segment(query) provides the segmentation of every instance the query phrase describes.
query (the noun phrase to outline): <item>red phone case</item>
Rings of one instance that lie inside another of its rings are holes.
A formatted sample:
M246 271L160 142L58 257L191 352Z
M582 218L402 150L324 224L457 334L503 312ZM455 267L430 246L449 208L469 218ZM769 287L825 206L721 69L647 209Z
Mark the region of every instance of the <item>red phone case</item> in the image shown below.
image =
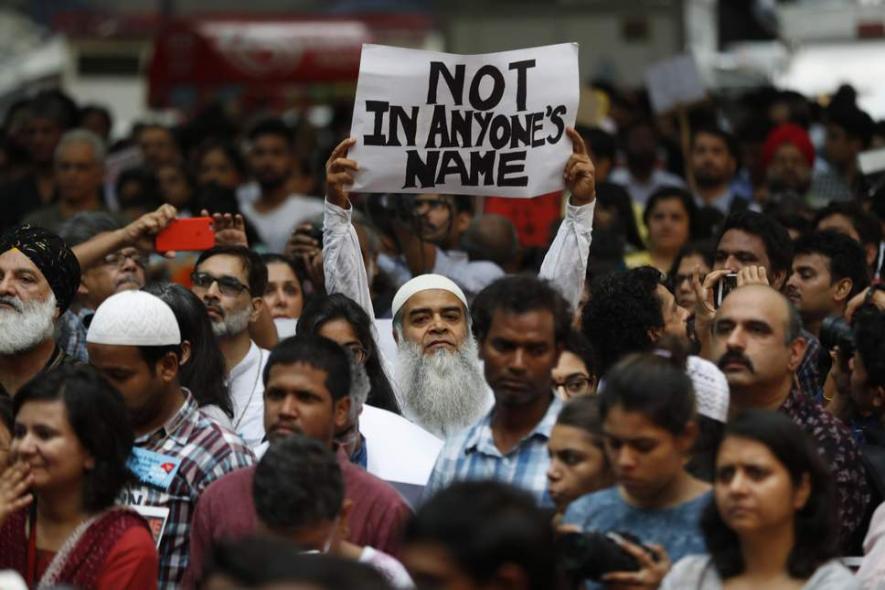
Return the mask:
M209 217L175 219L163 230L156 235L155 247L158 252L179 251L201 251L209 249L215 246L215 235L211 225L213 220Z

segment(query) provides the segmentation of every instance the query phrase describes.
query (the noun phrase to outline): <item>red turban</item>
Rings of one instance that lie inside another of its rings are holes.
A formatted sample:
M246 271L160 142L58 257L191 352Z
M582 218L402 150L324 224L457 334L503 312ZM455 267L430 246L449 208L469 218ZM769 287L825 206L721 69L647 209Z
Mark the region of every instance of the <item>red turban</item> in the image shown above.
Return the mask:
M809 136L805 129L797 125L791 123L787 123L778 126L769 133L764 143L762 153L762 160L764 168L768 168L778 148L785 143L789 143L795 146L805 158L809 166L813 166L815 158L815 152Z

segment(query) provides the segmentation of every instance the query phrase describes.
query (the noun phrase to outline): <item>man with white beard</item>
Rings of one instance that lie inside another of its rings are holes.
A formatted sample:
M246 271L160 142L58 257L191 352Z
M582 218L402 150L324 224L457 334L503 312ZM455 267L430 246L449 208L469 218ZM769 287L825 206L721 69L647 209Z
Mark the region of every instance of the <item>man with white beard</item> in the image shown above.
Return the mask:
M72 302L80 282L80 266L75 256L60 237L42 228L25 225L11 229L0 237L0 395L13 395L27 382L41 372L61 365L76 362L56 345L53 336L55 322Z
M261 376L270 352L258 347L249 335L250 324L257 321L263 305L263 296L267 281L267 268L259 255L245 247L226 245L215 247L202 253L197 260L192 277L192 290L205 304L220 348L225 358L231 397L234 407L233 425L235 430L251 449L262 443L265 435L263 421L263 384Z
M406 416L431 432L445 438L476 421L491 407L493 399L483 377L468 319L468 303L461 289L453 282L439 275L419 275L401 287L394 299L392 310L398 362L395 370L401 403ZM539 277L552 281L573 309L578 305L585 280L595 204L594 174L586 146L578 133L569 128L567 133L572 142L574 152L564 166L564 180L569 193L565 216L541 266ZM347 194L359 164L346 156L355 141L352 137L341 142L333 151L326 164L327 193L324 213L323 246L325 282L327 293L341 293L361 304L370 316L374 317L367 277L357 235L351 223L352 208Z
M467 300L461 289L451 279L435 274L424 274L412 279L402 286L394 297L392 305L394 338L397 344L396 381L402 396L402 409L405 417L443 439L465 428L480 418L491 406L493 398L486 384L478 357L476 342L472 336L467 318Z

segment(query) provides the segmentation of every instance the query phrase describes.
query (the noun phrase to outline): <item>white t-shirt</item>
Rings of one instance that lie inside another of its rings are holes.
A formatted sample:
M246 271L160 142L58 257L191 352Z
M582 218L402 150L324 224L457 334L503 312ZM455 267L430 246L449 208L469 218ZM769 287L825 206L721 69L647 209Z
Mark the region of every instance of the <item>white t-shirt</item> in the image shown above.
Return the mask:
M402 589L407 589L414 588L414 583L403 565L394 557L368 546L364 547L359 559L359 562L370 566L383 575L389 584L395 588Z
M229 381L229 388L234 410L234 417L232 421L235 431L250 448L255 448L261 443L265 436L264 423L264 408L263 397L264 385L262 379L262 374L270 353L251 342L249 351L242 361L230 370Z
M322 199L298 195L290 195L284 202L272 211L261 213L256 210L254 202L244 202L240 205L242 213L253 225L270 252L282 253L291 234L295 227L316 217L321 217L324 210L324 203Z

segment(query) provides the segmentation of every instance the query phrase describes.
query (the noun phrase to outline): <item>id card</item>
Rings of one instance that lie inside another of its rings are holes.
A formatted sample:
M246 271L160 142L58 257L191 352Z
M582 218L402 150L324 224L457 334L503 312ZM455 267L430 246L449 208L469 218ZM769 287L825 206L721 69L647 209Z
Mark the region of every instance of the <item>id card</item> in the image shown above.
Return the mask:
M135 447L127 463L128 466L143 483L165 490L169 488L180 465L181 460L176 457L159 453L145 449Z
M160 544L170 511L170 508L147 506L132 506L132 508L142 516L147 522L150 528L157 549L159 549Z

